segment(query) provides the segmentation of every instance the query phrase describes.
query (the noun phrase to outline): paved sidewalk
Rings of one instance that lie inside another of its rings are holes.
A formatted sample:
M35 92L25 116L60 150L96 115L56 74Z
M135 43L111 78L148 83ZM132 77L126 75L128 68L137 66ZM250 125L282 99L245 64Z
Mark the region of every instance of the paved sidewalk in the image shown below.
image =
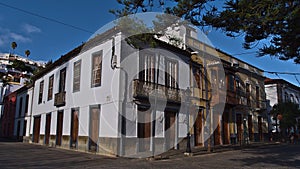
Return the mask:
M245 145L236 144L234 145L218 145L211 148L211 152L208 152L207 147L195 147L191 149L192 151L191 156L205 155L207 154L223 152L227 151L240 150L244 149L262 147L269 146L273 146L282 144L283 143L275 142L252 142L252 143ZM162 154L158 155L153 158L148 158L149 160L153 160L172 159L181 158L186 157L184 153L185 153L185 150L178 150L172 149Z

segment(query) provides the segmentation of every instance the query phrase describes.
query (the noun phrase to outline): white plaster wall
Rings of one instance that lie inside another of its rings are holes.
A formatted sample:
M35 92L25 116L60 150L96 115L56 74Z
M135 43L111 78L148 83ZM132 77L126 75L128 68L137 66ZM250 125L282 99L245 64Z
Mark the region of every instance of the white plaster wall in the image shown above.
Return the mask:
M110 66L111 58L112 40L108 39L107 41L89 50L84 52L48 73L46 74L35 82L33 102L33 116L38 115L44 115L52 111L51 122L51 134L56 134L57 110L64 110L63 125L63 135L70 135L70 130L71 108L79 108L79 135L88 135L89 106L92 105L100 104L100 114L101 118L100 123L100 131L99 135L103 137L117 137L117 130L118 108L115 103L118 97L118 90L114 89L119 89L118 84L118 71L112 70ZM103 50L102 65L101 86L97 87L91 88L91 74L92 54ZM66 68L66 105L62 107L58 108L54 106L54 97L55 93L58 93L59 81L59 74L61 69ZM73 63L79 60L81 60L81 68L80 91L73 93ZM49 78L54 73L53 100L47 101ZM43 100L41 104L38 104L39 87L42 80L44 80ZM45 120L47 119L42 116L41 121L41 128L40 133L42 134L45 129ZM116 55L120 56L120 44L116 43L116 49L115 51ZM120 40L120 36L115 39Z
M270 106L272 107L276 104L278 103L277 89L277 85L275 84L271 84L269 85L265 85L265 89L266 97L267 100L270 100Z
M17 129L18 121L21 121L20 126L20 136L24 135L23 134L23 130L24 122L25 119L27 122L26 127L26 131L25 136L29 136L30 130L30 122L31 118L30 117L31 111L32 95L33 87L32 87L27 90L26 90L21 93L17 94L16 107L15 117L14 132L15 137L17 134ZM20 102L21 98L23 99L22 102L22 104L21 117L19 117ZM26 113L26 98L27 94L29 96L28 99L28 108Z

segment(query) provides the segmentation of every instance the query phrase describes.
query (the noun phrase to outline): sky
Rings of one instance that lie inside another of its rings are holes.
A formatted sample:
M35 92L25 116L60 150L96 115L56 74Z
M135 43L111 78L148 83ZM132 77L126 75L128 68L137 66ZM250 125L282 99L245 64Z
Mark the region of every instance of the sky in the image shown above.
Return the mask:
M91 0L87 1L77 0L45 0L41 1L35 0L0 0L0 53L11 52L11 42L16 41L18 46L15 50L16 54L24 55L24 51L28 49L31 51L29 58L38 61L42 61L57 60L60 56L65 54L90 38L94 32L106 24L116 19L114 15L108 12L111 9L121 8L115 0ZM235 57L261 69L266 71L279 72L287 72L300 73L300 65L293 64L293 61L282 61L268 56L262 57L257 57L252 52L256 49L246 50L242 48L242 37L233 39L226 36L222 33L213 30L209 32L208 37L213 45L217 48ZM271 78L282 78L298 86L300 85L296 78L300 80L300 76L278 74L278 75L265 73L265 76ZM53 22L52 20L57 21L61 23ZM156 12L163 12L159 10ZM7 7L7 5L12 7Z

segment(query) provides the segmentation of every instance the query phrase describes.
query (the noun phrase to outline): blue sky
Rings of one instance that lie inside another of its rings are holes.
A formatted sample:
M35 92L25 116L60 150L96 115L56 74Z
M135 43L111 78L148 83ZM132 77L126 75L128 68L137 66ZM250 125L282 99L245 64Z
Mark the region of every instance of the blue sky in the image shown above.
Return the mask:
M29 49L31 52L30 58L34 60L42 60L47 61L52 59L53 61L82 43L89 39L92 34L104 25L116 19L113 15L109 13L109 9L113 9L119 7L115 0L92 0L88 1L54 0L45 0L41 1L35 0L1 0L2 3L24 10L46 17L54 19L66 24L76 26L89 31L85 32L35 16L13 9L6 7L0 4L0 53L11 51L10 47L11 41L17 41L18 47L14 52L23 55L25 50ZM232 39L219 32L211 31L208 36L214 46L230 54L259 68L267 71L288 72L300 73L300 67L291 61L280 61L274 58L268 56L257 58L254 53L249 54L235 55L234 54L248 53L256 50L244 50L242 47L242 38ZM280 75L278 76L265 73L265 76L273 78L283 78L299 86L294 76L288 75ZM300 80L300 76L296 77Z

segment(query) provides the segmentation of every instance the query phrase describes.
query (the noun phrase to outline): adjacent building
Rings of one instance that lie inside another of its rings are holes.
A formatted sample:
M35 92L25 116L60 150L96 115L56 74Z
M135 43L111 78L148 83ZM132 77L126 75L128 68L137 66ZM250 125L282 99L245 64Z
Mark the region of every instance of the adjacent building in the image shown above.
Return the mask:
M292 102L299 105L300 107L300 99L299 101L300 95L300 88L297 86L285 80L281 79L273 79L267 78L265 81L265 91L267 96L266 97L268 101L268 112L272 111L272 107L276 104L287 102ZM276 126L279 126L279 124L275 124L279 122L280 121L274 120L270 115L269 120L270 125L271 123L269 130L276 132ZM277 131L280 131L280 128L277 128ZM297 128L299 127L298 125Z
M17 140L26 142L30 142L28 141L32 139L30 138L29 137L30 126L31 120L31 111L33 86L31 85L27 85L29 86L24 86L16 91L17 94L16 99L15 119L14 126L14 136Z
M15 92L13 92L4 97L3 105L4 105L3 113L1 117L1 131L0 136L2 137L13 138L14 136L14 127L15 119L16 103L17 93Z

